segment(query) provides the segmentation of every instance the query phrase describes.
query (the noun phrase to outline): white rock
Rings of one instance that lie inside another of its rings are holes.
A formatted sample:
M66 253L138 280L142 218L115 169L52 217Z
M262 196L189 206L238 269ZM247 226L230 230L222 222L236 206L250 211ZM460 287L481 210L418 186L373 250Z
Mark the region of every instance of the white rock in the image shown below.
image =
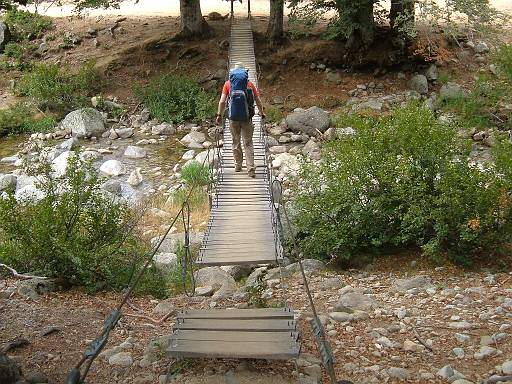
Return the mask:
M512 375L512 360L508 360L503 363L501 368L503 373L504 374L508 375Z
M141 168L135 168L137 169L133 170L129 177L127 181L130 185L135 187L141 184L143 180L143 177L141 173Z
M463 358L465 356L465 352L463 348L457 347L452 349L453 354L458 358Z
M64 175L66 171L68 163L68 160L71 155L71 151L65 151L55 159L52 162L53 177L60 177Z
M113 160L108 160L103 163L100 168L100 171L110 176L117 176L122 175L126 173L125 167L124 166L120 161L112 159Z
M499 352L496 349L488 346L482 346L480 349L480 351L474 354L474 358L478 360L484 359L491 356L495 355Z
M160 270L165 273L168 273L177 265L178 261L177 255L173 253L158 253L152 258L155 263L156 268Z
M143 158L147 156L147 154L146 150L140 147L134 146L128 146L124 152L124 156L130 158L135 159L139 159Z
M214 292L214 288L211 286L204 286L202 287L196 287L195 292L196 295L199 296L211 296Z
M195 155L196 155L196 151L192 149L185 152L182 157L182 160L188 161L194 159Z
M45 196L44 192L38 189L34 184L30 184L20 188L16 191L14 196L17 201L21 201L30 202L34 203L43 199Z
M408 339L406 339L403 344L403 348L405 351L418 352L422 352L424 348L423 346L412 341Z
M459 333L457 333L454 335L458 342L464 343L470 340L472 338L468 335Z

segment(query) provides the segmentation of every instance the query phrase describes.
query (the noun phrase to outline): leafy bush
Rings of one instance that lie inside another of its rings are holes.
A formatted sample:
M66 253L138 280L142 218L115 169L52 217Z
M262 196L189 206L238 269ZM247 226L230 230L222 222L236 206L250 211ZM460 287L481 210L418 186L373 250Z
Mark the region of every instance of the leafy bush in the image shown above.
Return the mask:
M511 143L503 143L496 148L495 157L502 160L493 167L489 166L483 170L468 164L462 146L458 143L454 128L439 124L431 112L415 104L394 111L389 115L378 118L369 116L340 116L335 120L341 126L352 126L358 132L354 138L334 141L325 146L321 166L306 162L301 172L302 183L297 189L293 216L301 237L300 241L305 253L318 258L334 257L348 263L360 253L381 251L394 248L421 247L428 256L447 255L457 262L467 262L484 250L496 251L498 247L510 241L512 234L512 207L510 199L512 176Z
M56 124L55 119L50 115L37 116L37 114L29 106L19 103L7 109L0 110L0 137L10 134L32 133L37 132L47 132L54 128Z
M54 64L38 64L31 72L23 74L18 90L21 95L31 97L43 108L63 113L67 112L72 109L88 105L89 103L89 97L97 92L100 86L100 78L99 74L94 67L94 63L90 62L83 65L76 73L67 68L60 68Z
M191 187L200 186L204 186L208 185L209 177L209 170L208 166L201 164L196 161L192 161L181 170L181 176L184 181Z
M11 194L0 200L0 260L24 272L31 272L59 279L68 284L84 286L91 291L104 287L113 288L123 288L141 266L143 261L139 256L144 248L131 231L135 219L127 205L108 196L100 189L101 181L91 164L80 159L80 153L70 156L65 174L59 178L53 176L51 164L46 161L30 170L30 175L39 175L36 187L45 195L39 201L23 200L19 201ZM157 279L158 275L154 273L146 278ZM155 284L148 286L154 289Z
M215 101L215 96L209 94L201 88L191 79L184 77L170 74L154 79L146 87L139 87L134 90L141 102L147 106L152 116L161 120L168 122L180 123L186 121L200 121L214 116L216 110Z
M7 11L5 16L5 20L9 28L14 40L18 42L26 40L30 40L41 37L45 31L49 29L52 25L52 21L51 18L38 14L20 10L14 8Z
M12 58L18 59L18 60L22 58L23 55L25 50L23 46L21 44L14 42L10 42L5 45L4 52L5 56Z

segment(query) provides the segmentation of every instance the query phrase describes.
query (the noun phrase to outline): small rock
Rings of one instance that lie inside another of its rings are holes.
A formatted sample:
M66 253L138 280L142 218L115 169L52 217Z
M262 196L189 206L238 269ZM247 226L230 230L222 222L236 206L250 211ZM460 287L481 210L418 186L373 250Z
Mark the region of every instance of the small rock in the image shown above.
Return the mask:
M476 53L483 54L481 53L485 53L489 51L489 48L485 42L484 42L481 41L476 44L474 49Z
M110 365L115 365L124 367L128 367L132 365L133 364L133 360L130 352L120 352L110 357L108 361Z
M204 286L202 287L196 287L195 290L195 294L198 296L211 296L214 292L214 288L211 286Z
M465 356L465 352L463 348L457 347L452 349L453 354L458 358L463 358Z
M503 374L510 375L512 375L512 360L508 360L503 363L501 367Z
M448 82L448 83L443 85L440 90L439 95L441 99L450 100L450 99L454 99L462 97L464 97L464 92L462 88L459 84L452 82Z
M134 187L135 187L139 185L143 182L143 177L141 173L141 168L136 168L130 175L127 181L127 183Z
M393 378L400 380L406 380L410 378L411 377L411 373L406 369L398 367L390 367L387 371L390 377Z
M434 81L438 79L438 69L436 65L435 64L431 64L427 70L426 69L425 75L428 81Z
M174 310L174 304L167 300L163 300L154 308L152 312L157 315L162 316L169 314L170 312Z
M498 353L498 351L494 348L488 346L484 346L480 348L480 351L474 354L474 358L478 360L484 359L488 357L492 356Z
M445 379L448 379L454 375L455 373L453 369L450 365L446 365L439 370L438 370L436 374L441 377Z

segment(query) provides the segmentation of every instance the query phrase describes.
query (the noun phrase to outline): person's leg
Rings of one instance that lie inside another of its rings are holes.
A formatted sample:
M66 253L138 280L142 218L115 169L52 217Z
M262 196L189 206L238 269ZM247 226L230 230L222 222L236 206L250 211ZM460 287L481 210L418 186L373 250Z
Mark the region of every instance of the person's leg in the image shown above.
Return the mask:
M253 146L253 136L254 126L251 120L241 123L241 132L244 144L244 150L245 148L247 170L250 177L255 177L254 151Z
M232 137L233 155L235 162L235 171L238 172L242 170L243 154L241 144L241 123L237 121L230 120L229 123Z

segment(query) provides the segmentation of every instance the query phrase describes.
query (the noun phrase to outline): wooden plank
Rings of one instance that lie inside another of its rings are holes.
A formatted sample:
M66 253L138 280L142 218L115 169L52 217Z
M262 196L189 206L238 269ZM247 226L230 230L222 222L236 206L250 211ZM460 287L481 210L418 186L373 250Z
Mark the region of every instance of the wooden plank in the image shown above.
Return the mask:
M254 359L283 360L294 359L298 357L300 350L300 346L294 342L286 343L264 342L253 342L209 341L181 340L172 340L169 348L167 352L171 356L176 356L192 358L231 358Z
M189 319L257 319L263 318L282 319L294 319L294 312L289 308L262 308L260 309L222 309L200 310L195 310L189 309L177 312L176 317L180 318Z
M176 329L189 330L215 330L238 331L267 332L288 331L292 331L296 329L296 324L294 320L279 320L269 319L265 320L255 319L246 319L238 320L225 319L222 321L209 321L206 319L185 319L180 322L178 318L174 326Z
M248 342L253 341L266 341L283 342L287 343L298 339L298 332L256 332L212 331L190 330L175 330L172 335L172 340L192 340L215 341L215 340L222 341L231 341L235 342L240 341L244 341Z

